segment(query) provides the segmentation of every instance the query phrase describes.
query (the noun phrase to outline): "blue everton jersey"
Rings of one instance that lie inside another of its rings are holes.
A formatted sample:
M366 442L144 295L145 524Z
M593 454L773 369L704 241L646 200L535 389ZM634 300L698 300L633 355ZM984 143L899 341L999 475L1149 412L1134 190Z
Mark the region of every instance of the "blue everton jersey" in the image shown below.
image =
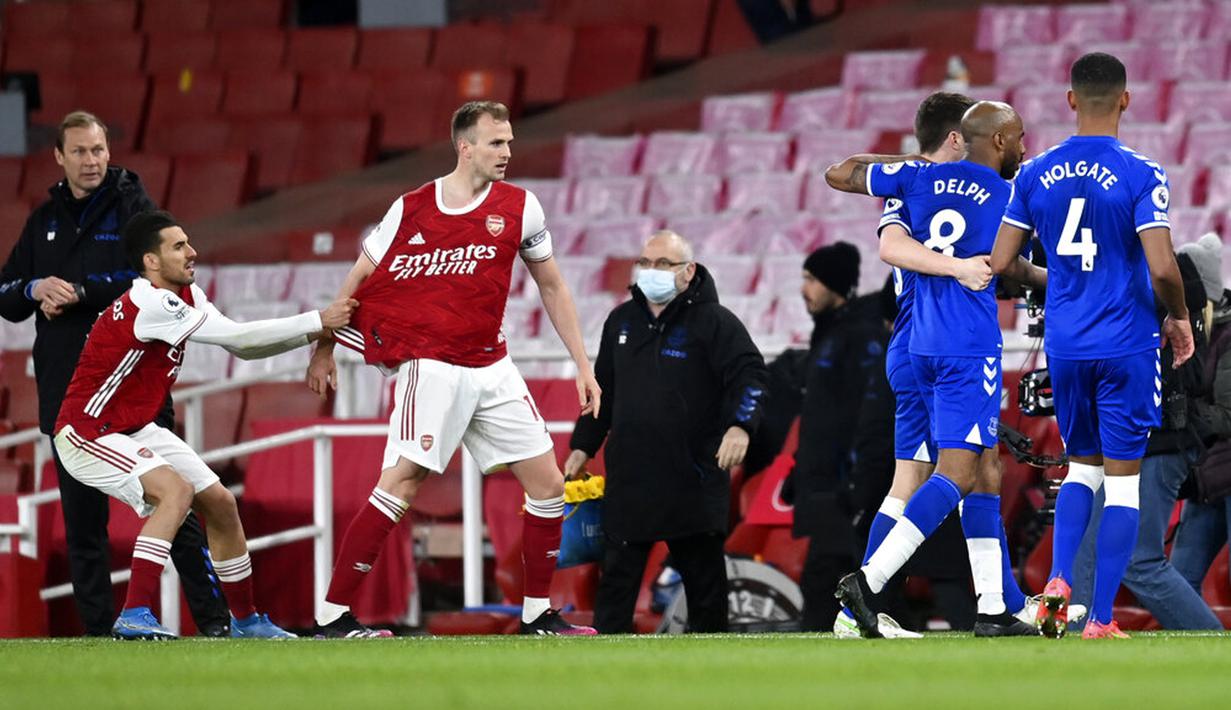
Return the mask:
M870 195L901 199L909 211L911 235L926 247L959 258L990 254L1004 209L1010 195L1010 186L994 169L967 161L939 164L909 162L870 165L867 172L867 188ZM910 352L917 355L973 357L999 356L1002 346L993 283L981 291L970 291L954 278L917 274L915 278L910 343Z
M898 309L894 322L889 348L908 347L910 340L915 277L913 272L892 266L896 302ZM886 199L878 230L878 238L882 233L885 227L891 224L896 224L904 228L907 234L911 234L909 211L904 202L897 198Z
M1138 232L1151 228L1168 226L1169 188L1165 171L1157 163L1132 151L1111 136L1073 136L1023 165L1014 183L1014 192L1003 221L1023 229L1036 231L1046 252L1048 272L1045 349L1050 356L1076 360L1114 358L1158 348L1160 328L1156 319L1151 278Z

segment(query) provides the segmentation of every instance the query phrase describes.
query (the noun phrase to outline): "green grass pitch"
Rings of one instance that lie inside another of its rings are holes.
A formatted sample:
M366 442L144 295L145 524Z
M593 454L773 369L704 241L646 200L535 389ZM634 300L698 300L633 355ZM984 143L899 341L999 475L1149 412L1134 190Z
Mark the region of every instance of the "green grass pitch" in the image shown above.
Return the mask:
M123 708L304 710L308 708L387 708L441 710L452 708L546 708L646 710L653 708L901 708L960 707L1036 709L1113 707L1130 710L1153 710L1164 707L1226 707L1230 691L1231 637L1221 634L1139 633L1130 641L1083 642L1079 639L977 639L957 634L935 634L918 641L840 641L824 634L568 638L472 637L412 637L388 640L263 642L189 639L163 643L73 639L0 641L0 708L97 710Z

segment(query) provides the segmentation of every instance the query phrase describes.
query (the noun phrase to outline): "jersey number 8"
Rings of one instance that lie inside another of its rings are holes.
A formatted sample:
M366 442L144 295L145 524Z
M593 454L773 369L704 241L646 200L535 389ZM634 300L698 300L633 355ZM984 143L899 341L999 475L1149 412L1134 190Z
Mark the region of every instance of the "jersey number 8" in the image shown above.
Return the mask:
M966 221L961 213L953 209L944 209L939 211L934 215L929 224L929 237L922 245L949 256L954 256L954 244L963 237L967 226ZM947 228L948 233L944 234Z

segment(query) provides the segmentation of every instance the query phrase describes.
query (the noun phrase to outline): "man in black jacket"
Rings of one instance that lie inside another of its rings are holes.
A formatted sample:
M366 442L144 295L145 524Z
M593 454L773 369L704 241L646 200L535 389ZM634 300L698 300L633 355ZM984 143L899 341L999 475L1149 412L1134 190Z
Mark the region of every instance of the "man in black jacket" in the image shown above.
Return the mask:
M743 461L750 436L760 423L767 376L764 360L737 317L718 303L716 288L706 268L694 262L690 245L675 232L656 232L643 248L631 300L617 307L605 322L595 372L606 398L598 418L580 416L571 439L572 451L565 465L565 476L576 476L607 438L605 459L607 470L604 507L605 559L595 606L595 626L602 634L631 632L634 608L649 553L655 541L667 541L674 568L680 572L687 598L689 629L694 632L727 631L727 581L723 547L727 530L730 495L729 469Z
M110 166L105 124L87 112L70 113L61 124L55 150L56 161L64 168L65 178L49 188L50 198L33 211L0 274L0 317L16 322L36 315L36 336L33 353L39 401L39 424L42 432L51 436L61 402L96 316L129 288L135 275L127 261L119 233L132 214L156 208L136 175L121 168ZM56 456L74 598L87 635L110 635L115 614L110 577L110 552L107 531L109 507L107 496L76 481L65 470ZM219 635L228 632L229 612L209 565L204 534L195 516L188 516L171 551L196 622L202 634ZM170 429L174 415L169 398L157 423Z
M840 577L854 564L857 545L853 527L850 491L855 436L870 389L880 377L887 336L877 299L852 301L859 278L860 254L850 243L838 242L816 250L804 260L801 291L808 310L815 320L806 372L798 451L789 483L794 509L793 535L798 538L809 537L810 543L801 581L804 604L802 630L811 631L826 630L840 608L832 593Z

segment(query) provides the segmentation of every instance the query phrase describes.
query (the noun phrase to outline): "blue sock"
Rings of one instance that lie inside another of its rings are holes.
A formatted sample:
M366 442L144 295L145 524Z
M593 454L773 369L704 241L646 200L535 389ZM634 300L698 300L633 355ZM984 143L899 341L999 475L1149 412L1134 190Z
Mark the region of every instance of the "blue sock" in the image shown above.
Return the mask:
M1008 612L1014 615L1025 607L1026 597L1021 589L1013 572L1007 542L1007 535L1001 518L998 529L1002 558L1002 582L1005 606Z
M960 489L952 480L937 472L932 474L907 503L904 513L904 518L909 519L925 538L930 537L944 520L957 506L962 497Z
M1139 517L1139 473L1128 476L1107 476L1104 482L1105 504L1096 542L1096 555L1092 618L1099 623L1106 624L1113 620L1113 604L1137 540Z
M1072 571L1075 557L1091 517L1094 494L1094 490L1082 483L1066 482L1060 488L1055 507L1053 550L1053 560L1049 579L1059 576L1071 585L1073 578Z
M961 499L961 491L954 482L940 473L934 473L916 492L906 504L903 517L886 536L876 551L862 568L872 593L879 593L890 578L902 568L924 540L934 532Z

